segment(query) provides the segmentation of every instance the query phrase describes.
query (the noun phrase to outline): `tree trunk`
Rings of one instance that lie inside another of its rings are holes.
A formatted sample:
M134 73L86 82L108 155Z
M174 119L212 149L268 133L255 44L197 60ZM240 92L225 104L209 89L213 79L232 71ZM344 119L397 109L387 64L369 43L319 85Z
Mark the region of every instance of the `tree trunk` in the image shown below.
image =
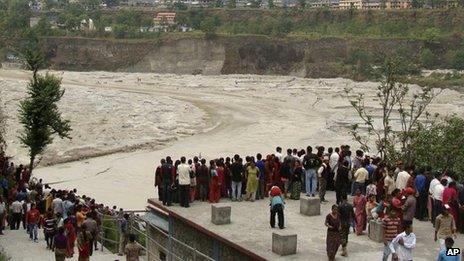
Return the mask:
M32 177L33 166L35 158L35 155L31 155L30 158L29 168L30 176Z

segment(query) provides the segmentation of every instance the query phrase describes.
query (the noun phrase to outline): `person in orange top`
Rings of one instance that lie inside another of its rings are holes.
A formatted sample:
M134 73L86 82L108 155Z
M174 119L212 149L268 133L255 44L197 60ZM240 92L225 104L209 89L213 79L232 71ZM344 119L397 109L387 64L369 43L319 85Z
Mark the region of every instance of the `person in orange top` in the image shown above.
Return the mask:
M77 227L80 228L85 220L87 212L84 211L82 207L82 205L78 205L76 209L76 219Z
M38 226L40 219L40 213L36 208L36 207L35 203L31 203L31 208L27 213L26 218L26 222L29 228L29 235L31 240L34 240L34 242L38 243Z

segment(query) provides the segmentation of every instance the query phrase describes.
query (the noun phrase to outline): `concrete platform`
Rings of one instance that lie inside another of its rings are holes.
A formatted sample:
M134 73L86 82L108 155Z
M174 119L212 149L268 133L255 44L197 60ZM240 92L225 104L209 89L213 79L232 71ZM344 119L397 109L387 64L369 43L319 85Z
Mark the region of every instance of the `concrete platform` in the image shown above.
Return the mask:
M225 226L218 226L211 223L211 204L197 201L192 204L190 208L182 208L178 206L174 206L169 209L186 218L239 245L269 260L310 260L326 260L326 228L324 224L324 220L335 200L335 192L328 191L326 197L329 202L321 205L321 216L307 216L300 214L300 200L287 200L284 213L285 217L285 227L283 231L287 234L296 234L298 239L298 250L295 255L287 256L281 256L272 252L272 233L281 231L277 228L270 228L269 219L270 212L268 199L260 200L253 202L231 202L227 199L222 199L220 203L229 203L233 209L231 215L232 223ZM369 239L367 235L359 236L350 233L348 245L349 257L345 258L340 256L340 250L337 256L337 260L348 260L365 261L380 260L382 255L383 243L378 243ZM417 237L417 246L413 252L415 261L424 261L435 260L439 248L438 243L433 241L433 229L431 223L414 220L414 231ZM464 235L458 235L455 245L464 248Z

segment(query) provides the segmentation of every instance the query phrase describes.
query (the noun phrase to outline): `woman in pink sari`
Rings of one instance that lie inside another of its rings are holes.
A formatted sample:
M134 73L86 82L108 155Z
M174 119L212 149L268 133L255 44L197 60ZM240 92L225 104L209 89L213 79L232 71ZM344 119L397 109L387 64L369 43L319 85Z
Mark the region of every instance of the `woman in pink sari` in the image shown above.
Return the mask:
M357 189L355 195L353 199L353 204L355 208L356 229L356 233L359 237L359 235L363 235L363 231L365 230L366 226L366 221L367 217L366 212L366 202L367 202L365 197L361 192L361 190Z
M453 181L449 183L448 187L444 188L443 195L442 199L443 205L448 204L450 207L449 213L452 215L456 225L457 223L458 225L458 213L459 209L458 196L456 185L457 184Z

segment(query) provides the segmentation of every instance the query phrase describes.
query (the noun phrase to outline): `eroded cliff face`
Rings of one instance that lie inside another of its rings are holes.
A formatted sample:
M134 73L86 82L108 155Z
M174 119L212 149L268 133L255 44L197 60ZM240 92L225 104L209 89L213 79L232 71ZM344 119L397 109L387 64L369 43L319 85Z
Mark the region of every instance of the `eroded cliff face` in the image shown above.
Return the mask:
M209 40L198 38L156 41L152 40L143 40L136 41L76 38L48 38L43 41L43 47L46 52L52 69L86 71L98 70L109 71L144 72L184 74L253 74L294 75L304 77L340 77L339 65L345 63L354 49L364 49L378 64L382 62L383 57L391 55L401 49L412 56L417 56L424 43L420 41L415 41L399 39L350 39L330 38L310 40L286 39L276 39L265 37L244 37L219 37L213 40Z

